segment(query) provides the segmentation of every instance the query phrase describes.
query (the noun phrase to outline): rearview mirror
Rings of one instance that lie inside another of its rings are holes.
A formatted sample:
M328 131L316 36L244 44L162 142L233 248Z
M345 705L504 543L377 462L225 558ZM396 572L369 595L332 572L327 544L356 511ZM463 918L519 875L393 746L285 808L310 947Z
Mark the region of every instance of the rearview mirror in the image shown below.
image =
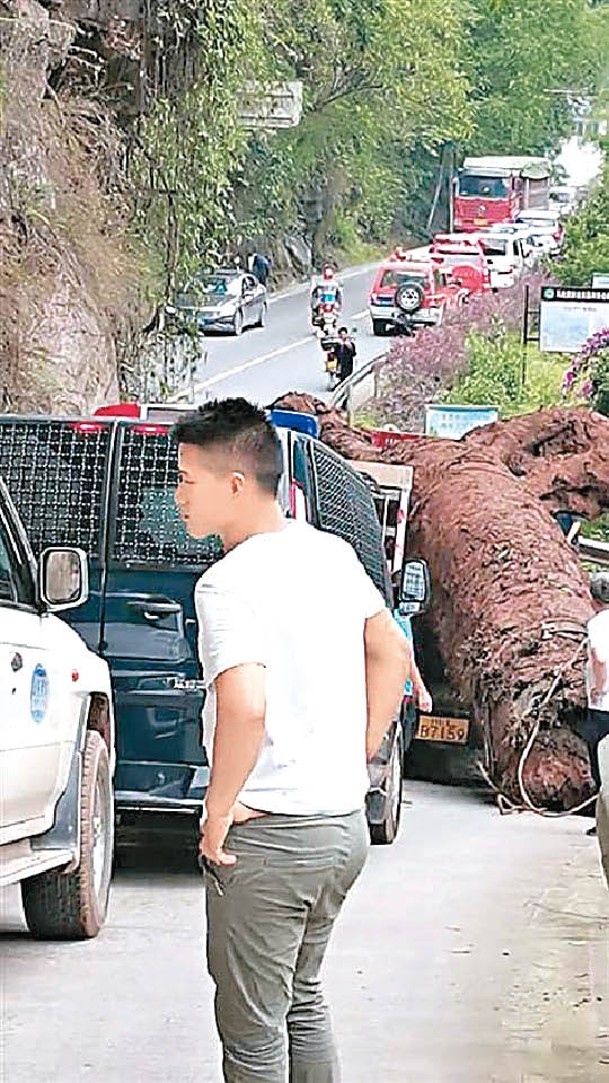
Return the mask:
M88 564L85 552L75 548L54 548L46 548L41 555L39 573L39 592L42 600L50 611L56 612L78 607L86 601L89 595Z
M428 608L431 597L431 584L429 570L426 561L419 559L414 559L404 563L399 601L400 612L404 615L417 615L423 613Z

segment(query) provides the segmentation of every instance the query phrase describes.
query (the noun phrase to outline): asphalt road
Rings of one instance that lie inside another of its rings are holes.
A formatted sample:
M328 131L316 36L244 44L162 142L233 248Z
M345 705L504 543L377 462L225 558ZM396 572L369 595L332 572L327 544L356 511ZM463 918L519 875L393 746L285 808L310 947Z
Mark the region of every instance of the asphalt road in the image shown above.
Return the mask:
M401 837L393 847L375 849L341 916L328 961L326 977L343 1059L344 1083L607 1083L609 1075L609 897L601 881L595 840L585 837L589 819L540 819L529 815L501 816L481 793L408 782ZM174 842L169 848L135 852L115 877L109 923L97 941L81 944L44 944L31 941L23 928L14 888L6 892L0 951L2 956L4 1057L2 1078L11 1083L220 1083L210 984L204 972L204 922L202 886L189 855L180 855Z
M195 383L196 402L201 402L210 397L243 395L264 405L289 390L305 391L322 397L327 391L323 354L318 339L312 334L309 318L309 286L304 285L270 298L266 328L246 330L239 338L221 334L207 335L202 341L202 349L206 355L201 362ZM373 337L367 310L368 296L374 275L374 266L345 272L340 276L344 286L344 302L341 322L356 332L357 363L361 364L385 352L389 340Z

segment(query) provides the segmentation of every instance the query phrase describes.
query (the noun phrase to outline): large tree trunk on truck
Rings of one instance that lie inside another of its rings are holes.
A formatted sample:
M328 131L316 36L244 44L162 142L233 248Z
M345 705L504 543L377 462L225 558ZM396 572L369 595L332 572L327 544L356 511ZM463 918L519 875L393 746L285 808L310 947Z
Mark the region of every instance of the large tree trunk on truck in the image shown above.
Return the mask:
M587 749L570 727L585 708L584 668L586 624L594 611L585 573L551 513L556 510L571 510L593 520L609 505L609 420L590 411L554 409L486 427L457 442L422 438L397 445L380 455L363 435L349 428L341 415L299 395L288 400L294 408L317 407L324 439L342 454L353 459L372 458L411 464L415 468L408 550L429 562L434 593L428 623L436 638L452 685L473 708L474 716L485 732L492 782L513 801L557 810L571 808L591 795Z

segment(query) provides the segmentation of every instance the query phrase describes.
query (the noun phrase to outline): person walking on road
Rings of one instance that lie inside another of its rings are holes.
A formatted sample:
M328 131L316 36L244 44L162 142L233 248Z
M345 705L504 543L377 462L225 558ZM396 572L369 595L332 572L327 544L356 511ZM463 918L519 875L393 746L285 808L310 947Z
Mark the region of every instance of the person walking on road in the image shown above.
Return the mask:
M263 412L243 399L210 402L179 422L173 431L179 458L178 508L189 533L196 538L219 534L227 554L201 576L195 594L205 686L204 734L211 765L200 847L206 878L208 967L216 988L216 1019L223 1050L223 1079L229 1083L285 1083L289 1069L290 1083L337 1083L339 1072L329 1013L321 988L320 971L335 920L365 861L369 841L363 807L368 785L367 762L377 750L399 704L408 671L406 641L351 547L338 537L285 518L276 498L283 467L279 437Z
M346 327L340 327L338 333L338 341L334 349L334 351L337 361L339 381L341 382L351 376L354 370L354 364L356 353L356 349L355 344L350 336Z
M253 257L252 264L252 272L261 284L266 288L270 272L270 263L268 259L260 253L256 252Z
M586 675L588 706L588 716L582 735L586 738L590 752L592 773L599 790L597 802L597 831L603 869L609 888L609 573L599 573L591 578L591 594L604 607L588 622L588 661Z

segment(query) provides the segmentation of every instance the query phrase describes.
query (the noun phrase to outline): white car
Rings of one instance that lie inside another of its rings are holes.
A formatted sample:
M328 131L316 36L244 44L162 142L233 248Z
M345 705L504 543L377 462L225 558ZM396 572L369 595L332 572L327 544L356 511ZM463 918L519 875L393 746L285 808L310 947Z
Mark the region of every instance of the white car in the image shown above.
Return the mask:
M526 227L535 241L546 254L553 255L559 252L562 246L564 233L559 212L554 210L530 209L517 214L516 222Z
M115 758L115 727L109 668L56 613L85 603L88 592L87 560L82 550L51 548L41 553L39 574L24 532L4 485L0 479L0 700L2 707L0 734L0 886L20 883L26 921L32 934L41 938L80 939L96 936L103 924L107 909L113 857L114 826L113 777Z
M550 188L549 193L549 199L550 209L558 214L561 219L567 217L577 209L578 203L578 194L576 186L564 185L558 185Z
M481 242L486 257L490 272L491 288L495 290L513 287L522 275L530 255L530 249L518 232L512 232L511 229L498 228L476 234Z

